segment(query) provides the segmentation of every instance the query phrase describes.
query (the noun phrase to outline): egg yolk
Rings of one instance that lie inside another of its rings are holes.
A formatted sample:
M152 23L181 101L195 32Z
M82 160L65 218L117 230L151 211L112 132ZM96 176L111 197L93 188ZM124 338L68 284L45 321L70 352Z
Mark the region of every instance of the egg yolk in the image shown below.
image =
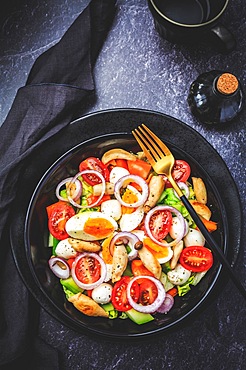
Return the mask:
M138 197L137 196L134 192L127 188L122 197L122 199L125 203L132 204L137 202L138 201ZM135 209L132 207L130 207L122 206L122 213L125 214L129 214L133 212L134 212Z
M113 262L113 258L110 252L109 245L110 247L110 243L113 237L113 235L111 235L111 236L105 239L102 244L102 255L104 262L108 264L112 264Z
M114 227L111 222L104 218L90 218L85 222L84 226L83 231L88 234L94 236L98 238L103 239L109 236L114 231Z
M169 248L167 247L161 246L153 242L149 237L145 237L143 241L143 245L158 259L159 258L163 258L168 256L169 254Z

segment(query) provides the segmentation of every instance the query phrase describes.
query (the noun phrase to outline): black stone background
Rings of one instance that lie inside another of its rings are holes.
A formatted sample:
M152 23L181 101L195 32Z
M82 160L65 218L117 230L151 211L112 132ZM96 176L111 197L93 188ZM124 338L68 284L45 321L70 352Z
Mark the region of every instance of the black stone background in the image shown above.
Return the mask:
M237 48L228 55L220 54L215 48L205 44L195 47L180 45L173 45L159 37L154 27L153 20L145 0L118 0L117 11L112 28L99 56L95 69L96 99L91 106L86 107L85 113L114 108L143 108L167 114L179 119L199 132L216 150L224 160L234 179L240 194L244 219L246 212L245 189L245 135L246 113L245 109L233 123L224 127L208 127L201 124L191 115L186 99L191 82L201 73L214 69L230 71L238 77L246 91L246 14L244 0L231 1L221 21L234 33L237 40ZM63 353L61 369L147 369L159 369L244 370L246 361L246 346L245 303L231 281L227 283L223 291L207 308L185 327L141 343L114 342L77 333L58 322L41 308L40 336ZM0 124L3 122L11 106L18 88L24 85L32 64L39 55L57 42L88 2L84 0L42 0L9 0L0 4ZM246 229L244 225L240 253L234 269L245 284L246 257L244 247L246 236Z

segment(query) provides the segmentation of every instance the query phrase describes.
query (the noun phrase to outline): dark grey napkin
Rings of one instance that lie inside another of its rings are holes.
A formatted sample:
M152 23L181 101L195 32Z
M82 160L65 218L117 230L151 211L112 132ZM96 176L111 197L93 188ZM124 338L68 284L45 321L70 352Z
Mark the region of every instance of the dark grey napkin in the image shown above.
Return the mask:
M39 307L35 300L31 297L18 274L11 252L9 237L9 226L11 222L9 216L15 200L19 177L23 165L37 148L46 140L65 128L81 111L81 107L85 106L88 99L94 92L93 67L101 47L105 39L115 12L115 1L109 0L92 0L70 27L58 43L40 56L33 65L25 86L19 89L9 113L0 130L0 159L0 242L2 265L0 272L0 364L4 368L18 368L22 365L34 369L50 369L54 370L59 368L59 354L51 348L37 336Z

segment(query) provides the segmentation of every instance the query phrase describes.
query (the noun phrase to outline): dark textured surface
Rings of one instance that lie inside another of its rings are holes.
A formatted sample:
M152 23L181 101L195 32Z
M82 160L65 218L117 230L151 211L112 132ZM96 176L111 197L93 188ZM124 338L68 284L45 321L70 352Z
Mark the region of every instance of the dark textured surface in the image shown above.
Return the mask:
M233 31L238 43L237 49L228 55L219 54L215 49L207 45L195 48L171 44L161 39L154 28L152 19L145 0L120 0L118 4L117 13L111 30L98 59L95 70L96 100L86 108L86 113L110 108L129 107L150 109L176 117L199 132L216 150L222 157L231 173L240 192L244 218L246 214L245 189L245 131L246 114L245 109L235 122L222 128L218 127L212 128L201 125L190 113L186 99L191 82L201 73L213 69L227 70L237 75L245 90L246 86L245 64L246 60L246 14L243 0L231 2L222 20ZM245 302L230 281L224 289L213 302L186 327L144 343L116 343L76 333L52 318L45 311L41 309L40 336L63 352L62 369L134 369L155 369L159 368L172 369L225 369L236 370L245 368L246 348ZM6 8L0 5L0 123L4 120L10 108L18 88L25 84L27 76L34 61L42 52L58 41L68 27L89 1L74 1L56 0L44 1L32 0L16 1L10 0ZM240 253L235 268L245 285L245 273L246 255L244 249L246 231L244 226Z

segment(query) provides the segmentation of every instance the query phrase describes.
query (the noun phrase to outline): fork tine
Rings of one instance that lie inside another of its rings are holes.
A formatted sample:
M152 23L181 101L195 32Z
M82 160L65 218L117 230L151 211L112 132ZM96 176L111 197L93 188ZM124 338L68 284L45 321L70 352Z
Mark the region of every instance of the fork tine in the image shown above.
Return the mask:
M153 156L154 156L156 161L160 160L163 156L164 155L163 151L160 150L160 148L153 139L144 129L143 125L142 125L138 127L139 131L141 131L142 134L144 138L145 142Z
M168 148L159 138L159 137L154 134L146 125L142 124L141 126L141 130L143 133L143 128L147 131L149 135L153 138L160 148L161 149L163 150L166 156L171 155L173 155L172 154ZM151 140L151 143L157 147L155 143ZM162 155L161 156L162 158Z
M154 158L153 158L145 144L145 140L142 136L140 132L136 129L135 130L131 132L138 143L140 147L141 147L145 155L152 166L153 166L155 162Z

